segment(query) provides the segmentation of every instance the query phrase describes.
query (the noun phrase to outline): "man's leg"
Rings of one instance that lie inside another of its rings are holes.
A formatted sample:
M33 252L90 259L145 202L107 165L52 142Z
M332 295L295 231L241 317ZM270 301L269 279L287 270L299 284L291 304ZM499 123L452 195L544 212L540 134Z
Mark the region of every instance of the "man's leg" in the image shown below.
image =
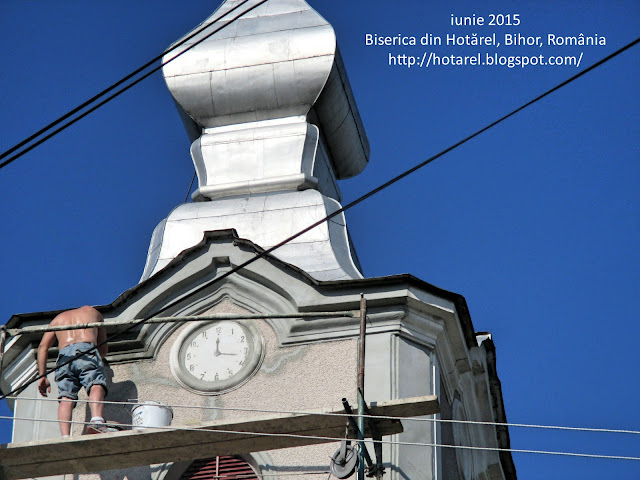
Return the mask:
M89 404L92 416L90 424L87 429L87 433L105 433L107 430L103 416L104 405L103 404L107 391L107 379L104 370L103 362L96 351L94 354L86 356L83 360L78 362L79 374L80 381L87 391L89 398Z
M104 400L106 394L106 390L101 384L95 384L90 387L89 394L89 403L92 417L86 431L89 434L104 433L109 432L103 417L103 405L102 401Z
M74 399L64 397L59 400L58 414L59 426L62 436L70 436L71 422L73 409L76 403Z
M102 385L97 384L91 386L89 392L89 402L92 418L98 417L103 418L104 403L102 403L105 397L106 391Z

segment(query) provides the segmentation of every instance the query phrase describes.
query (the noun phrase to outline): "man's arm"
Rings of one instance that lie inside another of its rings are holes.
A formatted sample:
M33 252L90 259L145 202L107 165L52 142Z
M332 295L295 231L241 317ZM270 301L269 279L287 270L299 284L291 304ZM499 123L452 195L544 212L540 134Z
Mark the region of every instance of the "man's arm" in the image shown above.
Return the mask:
M41 376L45 374L46 370L46 363L49 349L53 346L56 340L55 332L45 332L38 348L37 357L38 374ZM50 383L46 377L42 377L39 381L38 388L41 395L46 397L51 390Z

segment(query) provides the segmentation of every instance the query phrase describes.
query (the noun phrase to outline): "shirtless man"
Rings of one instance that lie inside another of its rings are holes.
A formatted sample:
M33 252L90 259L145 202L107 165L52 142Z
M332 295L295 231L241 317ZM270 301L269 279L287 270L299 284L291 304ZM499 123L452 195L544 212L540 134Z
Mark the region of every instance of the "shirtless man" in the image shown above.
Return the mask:
M59 391L58 421L63 438L70 435L72 412L78 398L78 392L83 385L89 395L89 404L92 415L91 422L86 433L102 433L107 431L103 416L103 401L107 392L107 382L102 358L108 353L106 343L89 353L81 356L67 365L58 368L55 373L55 378ZM106 332L103 327L93 328L45 332L38 349L37 362L39 374L44 376L49 349L58 341L59 354L56 365L60 365L74 357L81 351L86 351L106 340ZM51 326L73 325L98 322L103 322L103 317L94 307L85 306L72 310L66 311L56 316L51 322ZM45 376L39 379L38 389L41 395L45 397L51 392L51 384Z

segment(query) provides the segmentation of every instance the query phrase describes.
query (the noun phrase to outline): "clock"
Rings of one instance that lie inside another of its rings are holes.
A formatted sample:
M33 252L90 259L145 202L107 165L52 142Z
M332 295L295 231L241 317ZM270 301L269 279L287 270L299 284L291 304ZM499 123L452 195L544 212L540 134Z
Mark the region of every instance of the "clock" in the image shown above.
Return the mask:
M170 363L172 373L178 382L186 388L197 393L214 395L234 389L246 382L260 367L264 354L264 340L258 328L246 321L205 321L196 323L190 326L181 333L171 350Z

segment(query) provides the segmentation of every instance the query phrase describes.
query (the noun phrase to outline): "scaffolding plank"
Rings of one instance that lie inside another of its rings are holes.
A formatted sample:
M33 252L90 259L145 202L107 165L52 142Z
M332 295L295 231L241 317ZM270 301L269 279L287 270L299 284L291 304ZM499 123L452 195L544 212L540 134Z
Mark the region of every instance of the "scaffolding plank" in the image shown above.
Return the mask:
M60 438L28 443L2 445L0 449L0 473L3 479L12 480L75 473L87 473L169 462L189 461L214 456L235 455L268 450L334 442L322 437L339 438L344 436L346 417L317 415L321 413L345 413L342 409L320 409L304 414L284 414L256 417L246 420L232 422L221 420L193 429L185 430L178 427L160 430L149 429L124 431L65 439ZM429 415L439 412L437 396L424 396L371 404L370 410L373 415L403 417ZM403 429L400 421L395 419L380 419L377 426L383 436L401 433ZM367 438L371 436L370 431L364 431Z

